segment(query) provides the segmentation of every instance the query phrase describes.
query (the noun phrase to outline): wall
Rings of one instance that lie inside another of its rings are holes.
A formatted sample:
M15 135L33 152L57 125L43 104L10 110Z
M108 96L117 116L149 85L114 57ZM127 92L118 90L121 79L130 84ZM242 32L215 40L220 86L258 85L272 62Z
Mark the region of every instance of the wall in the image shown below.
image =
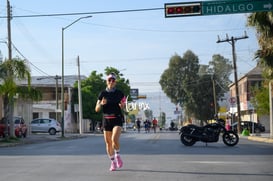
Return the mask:
M32 120L32 106L33 102L30 100L17 99L15 100L14 109L14 116L18 116L22 117L25 121L26 125L27 123L28 130L30 130L30 123ZM30 133L30 131L28 131L28 136Z

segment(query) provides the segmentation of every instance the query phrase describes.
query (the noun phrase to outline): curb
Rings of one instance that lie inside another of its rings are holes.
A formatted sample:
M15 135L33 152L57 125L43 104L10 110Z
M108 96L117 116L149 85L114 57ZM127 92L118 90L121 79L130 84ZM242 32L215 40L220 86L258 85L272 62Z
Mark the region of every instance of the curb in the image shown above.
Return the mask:
M16 142L7 143L3 142L0 143L0 148L3 147L13 147L26 144L30 144L41 143L55 141L62 141L74 139L78 139L87 137L87 135L70 135L63 138L59 136L55 137L51 137L43 136L29 138L23 138Z
M247 139L253 141L263 142L268 143L273 143L273 139L271 138L257 137L253 136L255 137L251 136L248 136Z

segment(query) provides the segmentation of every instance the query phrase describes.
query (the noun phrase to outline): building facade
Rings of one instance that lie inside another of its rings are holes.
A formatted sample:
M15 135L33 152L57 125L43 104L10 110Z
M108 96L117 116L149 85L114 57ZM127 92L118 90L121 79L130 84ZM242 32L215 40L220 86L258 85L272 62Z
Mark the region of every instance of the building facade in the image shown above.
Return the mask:
M31 79L31 86L42 92L42 100L37 102L33 102L32 100L23 100L19 98L15 98L14 111L14 116L19 116L23 117L27 125L29 126L32 119L39 118L53 118L61 123L61 112L62 108L61 91L61 86L62 81L60 76L33 76ZM64 76L64 124L65 132L78 132L79 128L79 124L78 117L78 110L71 109L76 106L72 105L72 96L74 84L79 80L77 75ZM0 100L0 116L2 119L3 115L3 102L0 97ZM85 132L89 124L88 120L83 120L82 123ZM22 81L17 83L17 85L22 86L27 86L27 81ZM81 76L81 80L85 79L85 76Z
M251 100L253 96L251 92L252 87L256 86L260 87L262 83L263 79L262 74L262 69L258 66L254 68L238 80L238 85L240 104L241 116L241 120L244 121L250 121L259 122L265 125L266 128L269 128L269 115L258 116L251 102ZM230 94L230 113L234 115L237 115L236 94L235 83L234 83L229 86Z

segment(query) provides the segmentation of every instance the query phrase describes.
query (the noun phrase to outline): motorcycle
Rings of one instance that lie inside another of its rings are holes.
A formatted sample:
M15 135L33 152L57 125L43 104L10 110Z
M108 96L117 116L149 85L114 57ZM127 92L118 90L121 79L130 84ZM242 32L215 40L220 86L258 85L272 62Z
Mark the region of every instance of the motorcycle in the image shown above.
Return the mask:
M197 141L201 141L207 143L205 144L212 142L218 142L220 135L221 132L222 134L222 138L224 143L228 146L234 146L239 142L239 138L238 134L233 131L229 131L225 128L223 119L217 119L215 123L212 123L201 127L196 125L191 124L186 126L183 126L180 130L180 139L182 143L186 146L190 146L194 145Z

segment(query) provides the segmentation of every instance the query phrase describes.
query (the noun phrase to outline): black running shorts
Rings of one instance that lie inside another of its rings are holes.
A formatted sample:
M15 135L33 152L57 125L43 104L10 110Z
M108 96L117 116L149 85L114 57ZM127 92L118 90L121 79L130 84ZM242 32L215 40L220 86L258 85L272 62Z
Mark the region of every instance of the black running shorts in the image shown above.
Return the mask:
M105 131L112 131L115 126L119 126L122 127L122 119L121 117L117 117L117 118L108 119L104 118L103 121L103 127Z

